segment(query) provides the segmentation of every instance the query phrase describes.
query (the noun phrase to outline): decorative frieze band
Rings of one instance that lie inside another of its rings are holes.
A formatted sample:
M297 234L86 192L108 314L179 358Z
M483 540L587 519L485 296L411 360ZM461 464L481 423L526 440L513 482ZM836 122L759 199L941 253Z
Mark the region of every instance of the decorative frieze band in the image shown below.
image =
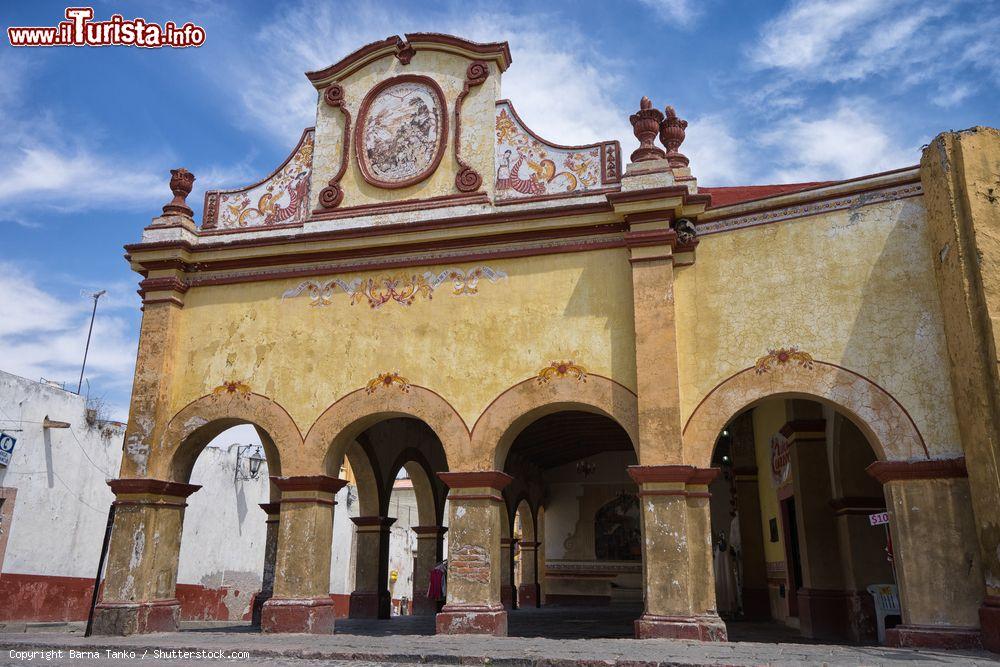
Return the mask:
M437 272L426 271L422 274L403 275L403 274L364 278L357 277L349 281L341 278L334 278L326 281L306 280L295 287L284 292L281 299L293 298L303 295L309 296L311 306L326 306L332 304L334 293L338 287L350 297L350 306L365 300L371 308L375 309L392 302L408 306L420 299L431 299L435 289L447 282L453 283L452 294L458 296L470 296L478 294L480 280L484 278L494 284L508 278L506 273L487 266L480 266L467 270L452 268Z
M922 185L917 182L871 191L858 193L765 210L698 223L697 230L699 236L777 222L797 218L853 208L922 195Z

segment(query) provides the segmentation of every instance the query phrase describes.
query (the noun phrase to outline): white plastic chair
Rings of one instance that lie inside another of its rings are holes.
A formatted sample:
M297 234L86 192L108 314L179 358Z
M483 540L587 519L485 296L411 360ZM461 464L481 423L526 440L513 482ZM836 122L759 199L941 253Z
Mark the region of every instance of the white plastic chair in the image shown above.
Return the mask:
M889 615L901 615L900 605L897 586L893 584L874 584L867 587L867 591L873 596L876 610L878 640L880 645L885 645L885 618Z

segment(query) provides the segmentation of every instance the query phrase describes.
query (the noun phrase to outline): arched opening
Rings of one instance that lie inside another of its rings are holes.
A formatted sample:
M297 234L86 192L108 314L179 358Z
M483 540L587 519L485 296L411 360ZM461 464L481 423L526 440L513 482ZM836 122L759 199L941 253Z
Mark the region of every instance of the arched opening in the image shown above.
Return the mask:
M881 484L865 472L877 459L876 448L862 428L830 402L781 395L760 400L730 419L717 435L711 464L723 471L710 486L713 554L717 607L727 626L731 641L799 641L805 639L865 644L878 643L875 599L868 588L895 586L885 500ZM900 619L889 616L888 626Z
M226 621L259 625L262 605L272 594L273 589L280 493L270 481L270 475L281 475L280 458L271 436L258 425L233 419L219 419L205 424L190 434L179 447L172 466L175 480L199 485L200 489L188 498L184 512L177 569L176 598L181 602L181 621Z
M364 418L361 430L355 425L346 430L352 438L343 450L344 470L349 501L342 519L335 516L334 547L334 576L338 554L350 564L342 578L331 578L332 596L343 600L341 631L364 634L433 634L435 615L443 603L443 594L430 591L432 571L443 562L445 527L443 523L446 491L436 473L448 471L446 454L437 433L425 421L407 416L386 415L379 419ZM345 523L344 532L339 532L341 520ZM328 467L336 464L333 459L328 459ZM393 618L391 625L382 622Z
M516 591L516 610L507 617L511 636L584 637L632 637L634 620L642 614L642 583L641 539L636 502L637 487L626 469L638 463L630 433L611 417L589 406L569 405L536 411L529 419L515 419L503 468L515 480L504 490L510 515L514 558L511 580ZM640 548L634 549L636 538Z

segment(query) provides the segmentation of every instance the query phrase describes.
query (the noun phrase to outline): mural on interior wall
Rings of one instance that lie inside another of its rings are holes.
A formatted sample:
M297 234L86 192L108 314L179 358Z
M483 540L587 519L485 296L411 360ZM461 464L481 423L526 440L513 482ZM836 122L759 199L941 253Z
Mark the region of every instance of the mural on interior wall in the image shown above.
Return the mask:
M615 499L601 507L595 515L595 555L598 560L624 561L641 560L641 536L638 497L633 494L623 493Z
M206 194L202 229L235 229L299 223L305 219L308 213L308 198L314 142L314 129L308 129L303 134L298 145L287 160L273 173L262 181L248 187L234 190L210 191Z
M417 182L428 176L440 160L446 136L445 102L441 93L432 80L416 77L403 80L390 80L389 85L374 89L363 104L360 112L358 129L359 165L365 178L374 184L386 187L399 187Z
M552 195L580 194L590 190L601 188L619 181L620 148L616 141L583 146L560 146L546 142L531 132L520 119L508 101L500 101L496 107L495 125L496 133L496 200L503 200Z
M349 303L353 305L365 301L373 310L392 302L409 306L421 297L431 299L435 290L447 281L452 283L452 294L458 296L473 296L478 294L480 280L484 278L493 284L507 278L507 273L485 266L481 266L466 270L451 268L438 272L427 271L422 274L402 275L387 275L365 278L355 278L350 281L340 278L323 281L306 280L283 293L282 299L305 295L309 297L311 306L326 306L332 304L335 291L338 287L350 297Z

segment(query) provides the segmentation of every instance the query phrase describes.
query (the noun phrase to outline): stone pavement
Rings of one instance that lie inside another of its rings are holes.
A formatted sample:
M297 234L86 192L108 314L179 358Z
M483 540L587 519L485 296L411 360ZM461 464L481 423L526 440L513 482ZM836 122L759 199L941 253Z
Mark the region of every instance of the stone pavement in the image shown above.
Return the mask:
M221 661L242 664L277 664L304 667L332 661L355 665L429 664L434 665L500 665L506 667L544 667L595 666L646 667L665 665L913 665L1000 665L995 655L980 653L783 643L777 644L750 642L713 643L665 640L508 638L410 635L378 636L342 634L324 636L304 635L262 635L256 632L222 632L208 629L126 637L83 637L75 634L26 632L0 634L0 664L29 664L17 651L62 649L64 655L49 664L120 664L123 659L69 660L68 650L133 651L126 661L133 662L145 655L146 664L206 663L196 655L174 659L157 658L156 651L222 652ZM247 655L225 660L239 650ZM46 662L40 656L31 664Z

